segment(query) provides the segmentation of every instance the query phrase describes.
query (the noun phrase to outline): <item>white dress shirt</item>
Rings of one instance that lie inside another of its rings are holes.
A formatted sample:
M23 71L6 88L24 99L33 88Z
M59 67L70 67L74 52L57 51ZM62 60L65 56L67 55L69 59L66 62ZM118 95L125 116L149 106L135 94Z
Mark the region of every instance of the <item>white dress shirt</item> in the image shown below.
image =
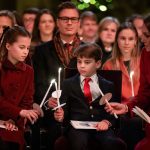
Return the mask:
M90 89L92 96L92 101L93 101L101 95L100 93L99 84L98 78L97 74L95 74L90 77L87 78L91 78L91 81L89 81ZM85 77L81 75L80 76L80 84L83 94L84 92L84 88L83 90L84 86L84 81L85 83L84 79L88 77Z

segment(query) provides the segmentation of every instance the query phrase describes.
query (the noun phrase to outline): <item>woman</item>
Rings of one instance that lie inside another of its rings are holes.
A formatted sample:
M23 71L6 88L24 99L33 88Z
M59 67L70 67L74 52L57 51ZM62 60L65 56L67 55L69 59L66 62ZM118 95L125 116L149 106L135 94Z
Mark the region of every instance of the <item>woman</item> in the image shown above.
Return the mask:
M102 19L99 24L98 30L98 34L99 38L97 43L102 49L103 53L102 62L102 66L105 62L105 61L111 57L111 55L113 44L115 40L115 37L117 29L119 26L119 20L118 22L117 18L111 17L106 17Z
M103 69L106 70L121 70L122 72L122 97L121 102L123 103L127 103L132 96L137 95L138 90L139 86L139 78L140 74L139 70L140 54L138 44L138 36L137 32L135 28L131 23L127 22L126 22L122 24L121 25L118 29L117 33L116 34L115 44L114 45L111 59L110 59L103 65ZM134 91L132 91L131 81L130 76L131 71L134 72L133 77L133 87Z
M35 20L32 36L32 46L36 46L42 43L47 42L51 40L52 40L54 33L56 24L56 20L54 15L50 10L46 9L41 9L43 10L40 10Z
M137 105L138 106L143 109L149 114L150 110L150 100L149 102L150 96L150 67L147 66L150 64L150 15L147 15L144 19L144 24L142 28L142 33L143 31L142 38L142 42L143 42L145 47L142 51L140 69L140 85L138 93L136 97L126 105L117 103L111 103L111 109L110 107L106 107L107 112L114 113L114 112L118 114L123 114L129 111L132 111L132 108ZM144 139L139 142L135 148L135 150L149 150L150 144L150 125L148 124L146 124L145 132L146 134Z

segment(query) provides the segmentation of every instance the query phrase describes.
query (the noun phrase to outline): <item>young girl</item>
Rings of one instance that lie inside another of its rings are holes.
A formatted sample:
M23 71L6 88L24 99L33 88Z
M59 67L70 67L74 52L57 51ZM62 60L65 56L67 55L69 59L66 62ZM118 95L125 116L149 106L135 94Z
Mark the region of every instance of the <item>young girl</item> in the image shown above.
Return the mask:
M111 59L107 60L103 67L104 70L121 70L122 72L122 97L121 102L125 103L133 96L132 93L131 83L130 76L130 72L134 70L133 79L134 95L136 95L138 91L139 85L139 75L140 77L139 68L140 58L140 54L138 46L138 36L137 32L135 28L131 23L125 22L119 28L116 34L116 38L113 50Z
M140 54L138 46L138 34L135 27L130 23L126 22L122 24L121 25L116 33L116 37L111 59L110 59L104 64L103 69L106 70L121 70L122 72L122 97L121 102L124 103L128 103L135 94L136 97L139 88L140 66L139 67L140 59ZM137 117L131 119L127 117L129 116L125 116L121 118L121 130L120 134L125 141L126 141L128 145L128 149L130 150L134 149L135 144L140 140L143 136L142 126L141 119ZM131 71L135 72L134 73L132 77L133 79L133 90L132 88L130 76ZM133 96L133 92L134 90L134 94Z
M13 149L13 145L15 149L24 149L24 126L27 119L30 120L31 123L35 122L38 117L38 113L39 114L36 110L32 110L33 94L34 90L33 85L33 72L32 68L25 64L24 61L28 54L31 40L30 34L22 27L18 26L13 26L15 27L9 28L7 29L3 35L1 42L0 49L0 58L1 62L0 75L0 104L1 102L0 109L0 120L2 120L6 121L12 118L13 122L6 123L6 128L9 130L7 130L0 128L0 138L1 140L8 149ZM16 131L9 131L13 129L14 129L14 125L19 129Z

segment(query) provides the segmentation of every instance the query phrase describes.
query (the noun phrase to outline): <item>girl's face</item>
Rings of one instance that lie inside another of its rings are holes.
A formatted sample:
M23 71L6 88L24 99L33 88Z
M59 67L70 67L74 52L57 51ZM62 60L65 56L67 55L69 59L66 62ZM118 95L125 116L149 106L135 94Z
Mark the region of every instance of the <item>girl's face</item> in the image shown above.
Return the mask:
M113 44L115 40L115 37L117 29L117 25L113 22L105 24L102 30L99 34L99 36L105 46L105 42L107 44Z
M55 23L53 17L49 14L44 14L40 17L39 28L38 26L40 33L40 34L47 35L52 34L54 30L55 26Z
M137 43L137 40L135 32L130 29L123 29L119 34L117 39L118 45L119 48L122 55L131 54L131 53L135 47Z
M11 43L13 44L6 43L6 47L8 51L8 60L12 62L13 64L17 64L19 62L23 62L26 58L29 52L29 51L31 40L29 37L20 36L19 35L16 41L17 42Z
M150 50L150 33L145 25L143 25L142 30L142 34L141 38L143 43L144 43L145 48L148 50Z

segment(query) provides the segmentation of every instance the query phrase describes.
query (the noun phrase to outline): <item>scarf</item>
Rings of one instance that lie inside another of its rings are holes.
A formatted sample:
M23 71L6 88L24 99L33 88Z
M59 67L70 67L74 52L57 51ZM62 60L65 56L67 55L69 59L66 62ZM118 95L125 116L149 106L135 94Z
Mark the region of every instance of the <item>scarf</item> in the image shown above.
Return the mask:
M60 35L58 31L54 37L54 43L56 50L57 53L59 58L65 67L67 67L70 61L74 56L75 58L74 53L75 49L79 46L81 41L80 40L77 34L76 36L75 36L73 41L71 45L72 46L70 51L69 52L66 46L65 47L60 37Z

